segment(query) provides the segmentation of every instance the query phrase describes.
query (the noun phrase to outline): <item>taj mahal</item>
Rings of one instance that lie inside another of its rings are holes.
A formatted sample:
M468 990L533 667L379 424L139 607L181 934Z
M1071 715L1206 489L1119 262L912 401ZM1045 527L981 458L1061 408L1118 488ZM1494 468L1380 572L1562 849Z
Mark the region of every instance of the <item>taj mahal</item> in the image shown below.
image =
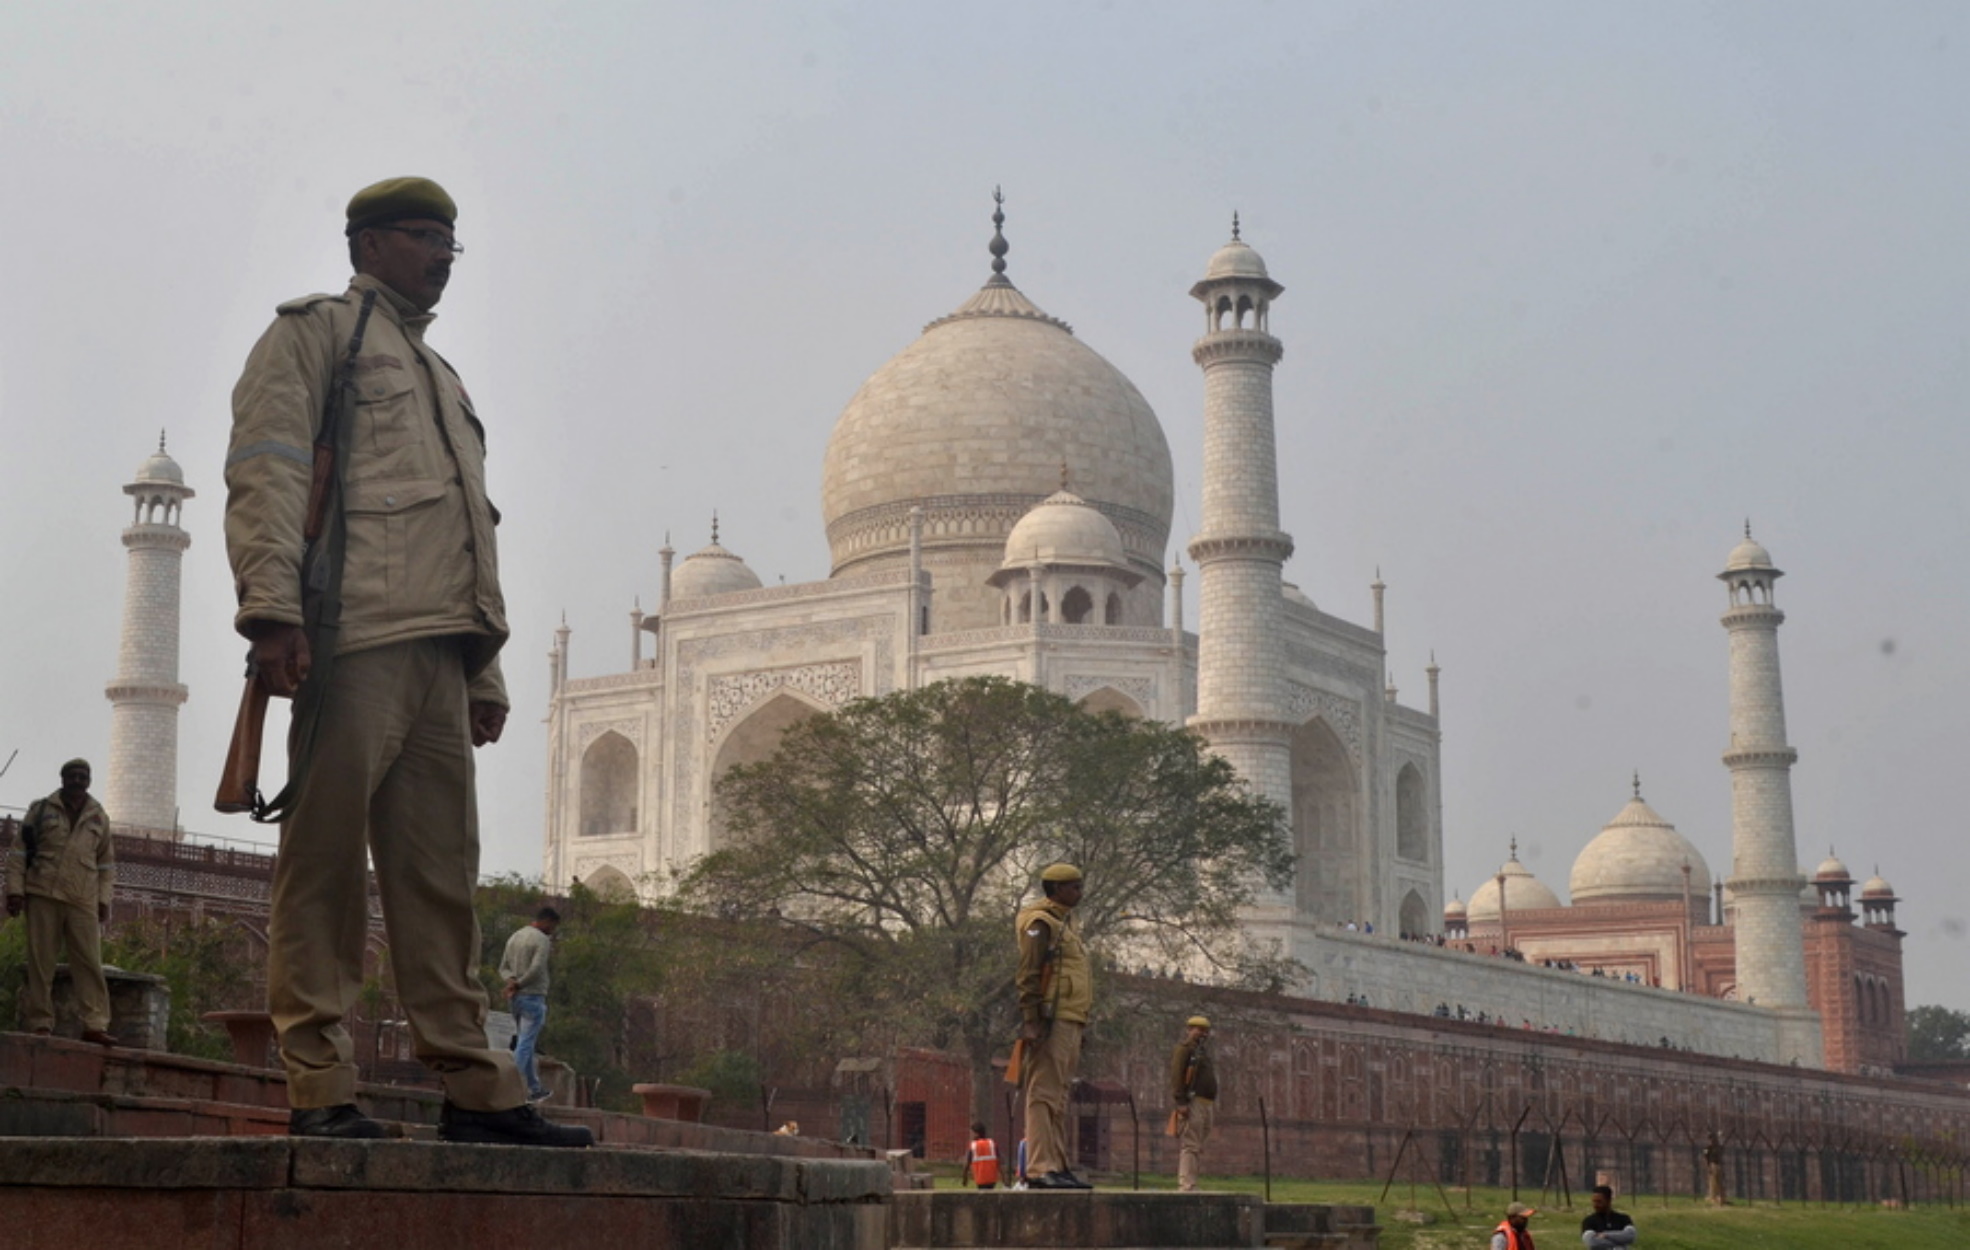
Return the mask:
M1386 667L1379 577L1366 624L1326 612L1283 576L1295 540L1281 530L1272 376L1285 351L1271 320L1284 288L1234 226L1189 292L1204 315L1191 355L1205 377L1201 529L1180 539L1199 580L1196 631L1183 621L1183 563L1172 559L1173 453L1150 403L1123 374L1008 279L1003 210L995 211L988 281L867 379L839 415L822 464L821 489L831 567L825 580L768 587L719 537L679 560L666 540L654 589L655 613L632 612L631 667L602 677L570 679L565 621L552 648L543 878L624 897L661 891L667 873L720 846L727 835L713 782L732 765L766 759L789 724L847 701L987 673L1043 685L1086 706L1190 725L1254 787L1289 811L1298 880L1250 908L1246 923L1311 969L1310 994L1430 1013L1459 998L1525 1003L1544 1028L1850 1071L1885 1071L1902 1053L1901 949L1892 888L1878 876L1859 891L1835 856L1808 879L1795 848L1773 585L1782 574L1748 528L1719 575L1731 666L1731 720L1725 761L1733 786L1733 872L1714 878L1702 855L1635 791L1573 867L1571 907L1511 857L1464 902L1444 882L1438 667L1429 665L1426 707L1402 704Z

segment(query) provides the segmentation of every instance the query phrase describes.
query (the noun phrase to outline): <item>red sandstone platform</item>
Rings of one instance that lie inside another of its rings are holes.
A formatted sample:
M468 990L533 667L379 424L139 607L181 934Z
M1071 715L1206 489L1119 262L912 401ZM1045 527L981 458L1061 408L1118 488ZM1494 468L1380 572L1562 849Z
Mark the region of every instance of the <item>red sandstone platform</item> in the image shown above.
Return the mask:
M350 1250L357 1247L477 1248L540 1241L590 1247L632 1246L668 1250L885 1250L890 1170L877 1162L723 1155L681 1151L557 1150L409 1142L338 1142L286 1140L92 1140L25 1138L0 1142L0 1210L5 1212L5 1244L25 1250L241 1250Z

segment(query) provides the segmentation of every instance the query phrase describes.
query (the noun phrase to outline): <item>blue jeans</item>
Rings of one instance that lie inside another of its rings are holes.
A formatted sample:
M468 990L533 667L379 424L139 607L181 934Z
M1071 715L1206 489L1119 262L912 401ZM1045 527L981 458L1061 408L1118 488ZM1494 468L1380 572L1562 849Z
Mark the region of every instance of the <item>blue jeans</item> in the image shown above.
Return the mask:
M536 1055L537 1041L546 1021L547 1007L545 996L522 994L511 998L512 1011L517 1023L517 1043L514 1053L514 1062L531 1095L538 1096L546 1092L538 1074Z

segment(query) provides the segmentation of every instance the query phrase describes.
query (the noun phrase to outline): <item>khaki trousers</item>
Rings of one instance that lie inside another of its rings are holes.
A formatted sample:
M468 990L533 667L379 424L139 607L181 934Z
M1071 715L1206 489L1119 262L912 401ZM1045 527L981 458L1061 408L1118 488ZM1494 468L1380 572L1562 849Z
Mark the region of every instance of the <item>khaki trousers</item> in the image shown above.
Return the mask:
M465 1110L502 1110L522 1105L528 1096L507 1052L488 1049L485 1031L487 1001L478 978L480 932L472 905L480 856L466 680L457 640L441 637L383 646L336 657L307 775L282 834L275 868L269 936L268 998L295 1109L354 1102L357 1071L350 1037L342 1022L362 987L368 915L364 848L374 864L397 990L411 1027L417 1057L441 1075L447 1099Z
M1027 1175L1034 1177L1070 1169L1066 1155L1065 1111L1068 1091L1078 1067L1084 1024L1057 1020L1026 1060L1028 1079L1025 1110L1025 1138L1028 1144Z
M1180 1141L1179 1175L1179 1190L1185 1192L1193 1191L1196 1187L1203 1147L1211 1135L1214 1123L1214 1099L1192 1096Z
M26 949L26 984L20 1003L20 1023L23 1030L52 1029L56 1021L52 1000L52 983L58 961L57 950L64 945L83 1029L107 1031L111 1018L109 994L101 963L99 920L95 908L66 903L46 896L30 894L25 897Z

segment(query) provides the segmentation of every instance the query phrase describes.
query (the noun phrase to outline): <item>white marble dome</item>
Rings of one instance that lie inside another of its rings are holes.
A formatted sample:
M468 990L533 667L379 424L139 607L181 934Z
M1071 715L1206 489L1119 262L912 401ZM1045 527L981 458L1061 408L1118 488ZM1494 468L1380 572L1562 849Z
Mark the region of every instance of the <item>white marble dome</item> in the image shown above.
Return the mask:
M1747 531L1746 537L1731 552L1727 559L1726 572L1755 569L1767 570L1774 568L1770 554L1764 547L1752 539Z
M1004 568L1023 568L1034 563L1124 567L1125 559L1120 535L1113 523L1077 495L1063 488L1034 507L1016 524L1005 545Z
M1493 877L1488 879L1475 891L1467 906L1467 919L1473 923L1498 920L1500 913L1500 903L1498 875L1505 876L1505 902L1512 912L1556 908L1565 906L1555 893L1537 878L1518 860L1515 848L1511 857Z
M1829 855L1816 869L1813 874L1813 881L1836 882L1850 882L1852 878L1847 866L1829 849Z
M1255 250L1238 238L1234 239L1214 253L1207 266L1206 279L1235 278L1269 279L1268 272L1261 256Z
M1866 900L1883 899L1895 899L1895 894L1891 884L1877 873L1869 878L1862 886L1861 897Z
M184 485L184 475L181 466L165 452L161 440L159 449L145 460L136 471L135 480L140 483L167 483L177 485Z
M1701 852L1637 794L1577 856L1569 878L1569 891L1573 905L1679 901L1684 900L1683 864L1690 866L1689 893L1693 900L1707 899L1713 878Z
M686 557L672 574L671 593L673 598L693 598L761 588L762 582L740 557L723 547L715 538L708 546Z
M835 426L825 455L822 496L834 576L893 561L909 549L908 509L923 508L925 553L984 547L992 568L1017 521L1055 490L1063 463L1071 471L1078 495L1113 522L1129 561L1160 586L1173 506L1173 471L1168 443L1155 413L1134 385L1061 322L1041 311L999 274L954 313L929 324L918 339L874 373L847 404Z
M1443 915L1446 920L1453 919L1464 920L1468 914L1468 907L1458 898L1454 898L1444 905Z

